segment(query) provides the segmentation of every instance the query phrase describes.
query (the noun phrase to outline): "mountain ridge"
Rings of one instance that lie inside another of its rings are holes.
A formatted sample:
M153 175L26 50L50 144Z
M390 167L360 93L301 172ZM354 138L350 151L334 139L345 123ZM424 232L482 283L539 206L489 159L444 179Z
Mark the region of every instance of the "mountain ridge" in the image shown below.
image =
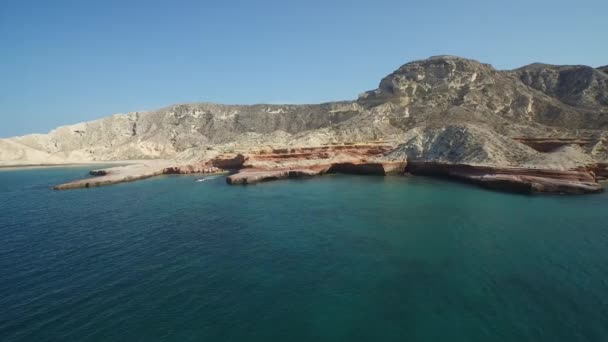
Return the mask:
M364 92L357 99L316 104L271 104L233 105L204 102L172 105L157 110L114 115L96 120L58 127L47 133L0 139L0 165L63 163L144 159L166 159L184 161L203 160L226 152L241 152L286 146L310 146L382 140L398 145L404 143L403 138L411 130L417 128L423 132L425 127L441 127L471 125L507 138L534 137L572 138L582 137L594 139L594 145L583 152L600 161L607 158L603 147L608 127L608 76L602 69L585 66L557 66L535 63L517 69L501 71L486 63L450 55L440 55L404 64L382 79L376 89Z

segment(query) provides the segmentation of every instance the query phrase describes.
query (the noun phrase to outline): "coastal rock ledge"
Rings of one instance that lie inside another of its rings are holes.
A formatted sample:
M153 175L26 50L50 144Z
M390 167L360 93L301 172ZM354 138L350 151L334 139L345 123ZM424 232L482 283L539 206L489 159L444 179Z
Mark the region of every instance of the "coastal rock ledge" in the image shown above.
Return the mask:
M317 165L306 168L286 169L270 169L266 170L254 169L245 169L226 178L226 182L231 185L238 184L251 184L282 179L289 179L308 178L320 175L329 174L348 174L371 175L395 175L404 174L407 162L347 162L345 163L339 163L324 165Z
M446 164L430 162L423 162L419 163L410 163L407 168L408 172L414 175L436 176L454 179L478 185L485 188L502 191L529 194L542 193L582 194L603 192L603 188L598 182L593 172L586 170L558 170L515 168L497 168L459 164Z
M91 171L93 177L55 186L56 190L94 187L132 181L160 175L181 174L232 173L226 177L226 183L232 185L245 185L278 180L310 178L327 174L390 175L402 175L406 174L447 178L469 183L494 190L527 194L542 193L582 194L603 192L603 188L598 181L605 178L606 164L594 164L587 167L567 170L515 167L496 167L447 162L391 160L402 151L403 146L392 148L370 144L339 146L340 147L296 148L288 148L250 153L221 155L210 160L192 164L170 165L165 162L138 164Z

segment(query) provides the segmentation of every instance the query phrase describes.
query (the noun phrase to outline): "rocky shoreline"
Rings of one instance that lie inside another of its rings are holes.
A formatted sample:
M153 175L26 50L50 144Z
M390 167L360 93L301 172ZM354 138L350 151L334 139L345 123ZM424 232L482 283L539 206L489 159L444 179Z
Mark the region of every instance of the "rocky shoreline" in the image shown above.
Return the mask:
M585 194L602 192L603 188L601 184L606 179L598 179L591 171L571 170L564 171L558 170L528 169L519 168L507 169L500 169L467 165L459 165L432 163L379 162L358 164L348 163L309 166L305 168L283 169L242 169L226 176L226 183L230 185L245 185L287 179L310 178L327 174L346 174L390 176L401 175L427 176L445 178L469 183L489 189L507 192L530 194L539 193L572 194ZM213 169L208 171L192 168L193 172L188 172L191 166L186 166L178 172L168 171L176 168L154 169L134 175L124 175L120 173L103 175L98 171L91 173L94 177L57 185L52 188L58 190L64 190L97 187L135 181L168 174L227 174L232 170L219 170Z
M226 179L227 184L233 185L238 184L252 184L269 181L284 179L289 179L308 178L321 175L330 174L347 174L370 175L395 175L404 174L407 162L371 162L369 163L341 163L322 165L317 165L305 168L287 169L270 169L266 170L254 169L244 169L235 174L228 176Z
M469 183L493 190L528 194L541 193L582 194L603 192L603 188L599 181L604 180L608 173L608 164L594 164L584 168L565 170L517 167L498 167L457 163L417 161L393 161L386 158L394 148L389 145L375 144L356 144L350 145L276 149L242 154L231 154L218 156L213 159L192 164L173 165L169 162L145 163L91 171L92 178L83 179L55 186L54 190L62 190L95 187L139 180L160 175L175 174L192 174L231 173L225 178L228 185L244 185L286 179L310 178L327 174L390 175L406 175L441 177Z
M410 174L449 178L477 185L486 188L501 191L530 194L537 193L580 194L603 192L603 188L592 171L584 170L563 170L516 168L498 168L483 166L476 166L461 164L446 164L430 162L409 163L407 170Z
M248 184L279 179L310 177L334 173L387 175L392 174L408 174L449 178L497 190L524 193L595 193L603 190L600 182L608 179L608 74L602 69L579 65L554 65L535 63L512 70L498 70L490 65L470 59L443 55L406 63L381 79L376 89L363 92L355 99L317 104L275 104L231 105L208 103L179 104L152 111L119 114L97 120L57 128L48 133L0 139L0 165L61 164L127 160L142 160L131 165L92 172L97 177L56 185L56 190L101 186L169 174L231 172L226 181L230 184Z

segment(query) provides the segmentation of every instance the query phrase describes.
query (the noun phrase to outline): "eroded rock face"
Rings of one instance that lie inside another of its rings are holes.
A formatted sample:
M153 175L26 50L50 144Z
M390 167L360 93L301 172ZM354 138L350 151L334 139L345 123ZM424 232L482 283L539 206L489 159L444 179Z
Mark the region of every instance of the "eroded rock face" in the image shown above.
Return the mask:
M219 169L230 170L234 170L242 168L246 160L245 156L241 154L231 154L225 155L218 156L210 160L210 164Z
M217 173L225 171L220 168L215 167L206 161L202 163L198 163L185 165L180 165L168 167L163 169L162 174L181 174L204 173Z
M417 102L430 100L433 94L444 93L448 101L457 102L462 101L461 96L472 88L495 83L494 78L498 76L498 72L489 65L470 60L452 56L436 56L428 59L405 64L381 81L378 89L364 93L359 97L359 102L366 105L382 104L392 100L402 105L412 104Z
M407 162L395 162L373 161L366 162L356 161L348 162L319 165L312 165L304 168L282 169L267 169L263 170L257 169L244 169L237 173L226 178L226 182L231 185L238 184L252 184L283 179L291 179L308 178L320 175L337 173L342 174L375 175L380 175L382 176L404 174Z
M596 180L600 181L604 181L608 180L608 163L594 163L596 164L591 164L586 167L586 170L592 172L593 175L595 175Z
M380 82L378 89L364 93L358 100L311 105L254 105L248 106L202 103L177 105L150 112L136 112L58 128L47 134L39 134L0 140L0 164L35 164L138 159L171 159L190 162L212 158L217 154L246 152L267 148L319 146L325 144L385 140L398 143L399 136L416 127L466 124L480 125L508 137L588 138L608 129L608 76L604 70L581 66L555 66L536 64L511 71L498 71L490 65L454 56L437 56L403 65Z
M313 177L324 173L324 169L296 169L294 170L246 170L233 175L228 176L226 179L227 184L234 185L244 185L284 179L296 179Z
M285 148L254 152L245 155L242 169L237 173L227 177L227 184L251 184L273 180L311 177L330 173L381 175L403 174L406 166L405 160L399 161L389 161L378 159L382 154L392 150L391 146L379 144L347 144L341 145L322 146L301 148Z
M536 63L521 68L514 71L518 78L525 84L533 88L559 100L566 104L577 107L587 107L594 108L608 105L608 75L601 71L588 66L559 66Z
M428 123L440 124L482 123L499 132L510 134L506 126L515 123L532 127L536 124L554 127L587 128L594 129L607 126L605 102L595 103L593 99L601 99L608 96L603 74L589 67L583 70L575 70L573 77L564 78L559 92L551 91L541 92L534 88L532 82L525 83L522 74L525 68L510 72L497 71L489 65L470 60L448 56L440 56L425 60L408 63L382 81L378 89L364 94L357 101L363 106L383 106L386 102L394 104L403 109L403 115L391 117L394 123L403 127L413 127ZM568 98L588 100L576 102L576 109L566 100L566 93ZM590 83L589 87L581 90L580 79L585 79ZM547 72L551 69L540 69Z
M551 170L520 168L504 168L428 162L410 162L406 170L412 174L449 177L479 185L486 188L503 191L529 194L536 193L553 193L574 194L597 193L602 192L603 188L597 181L593 173L586 170Z
M28 164L95 161L104 160L166 159L195 160L237 149L242 150L264 146L284 146L298 134L336 125L358 114L357 107L349 103L336 102L318 105L265 105L243 106L220 105L207 103L178 105L151 112L140 112L116 115L102 119L58 128L45 135L31 135L0 140L0 162L7 164Z
M537 154L533 149L518 142L481 126L467 125L451 125L436 127L421 127L410 130L401 139L405 142L385 156L389 159L406 159L410 161L439 162L457 164L508 166L520 165Z
M583 147L589 146L595 142L595 139L585 138L535 138L523 137L521 138L513 138L517 141L532 148L537 151L547 153L545 152L550 152L562 147L570 145L577 145Z

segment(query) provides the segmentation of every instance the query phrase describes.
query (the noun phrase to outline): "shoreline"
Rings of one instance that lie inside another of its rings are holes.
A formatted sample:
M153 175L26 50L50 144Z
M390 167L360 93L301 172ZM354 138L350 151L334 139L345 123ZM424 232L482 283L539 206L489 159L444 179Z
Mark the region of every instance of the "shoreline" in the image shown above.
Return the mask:
M564 170L517 168L501 168L460 164L453 164L418 162L387 162L373 161L350 163L329 163L287 168L263 168L245 167L233 164L237 158L219 160L226 165L222 169L207 162L196 164L177 165L167 161L160 161L118 166L100 170L90 170L91 177L76 180L54 186L53 190L65 190L96 187L136 181L162 175L181 174L224 174L226 182L229 186L247 185L271 181L307 178L333 174L421 176L446 179L452 181L461 182L487 189L504 192L527 194L589 194L603 192L607 182L597 180L593 174L586 170Z
M461 163L433 162L418 160L407 161L403 158L389 159L385 157L387 152L392 150L391 145L363 144L344 146L325 146L277 149L239 153L225 153L210 159L193 162L182 162L171 160L153 159L145 160L97 161L89 163L76 163L18 166L5 167L4 170L52 167L90 167L89 172L90 176L53 186L53 190L64 190L104 186L140 180L162 175L177 174L229 174L225 180L228 185L244 185L286 179L310 178L327 174L385 175L413 175L428 176L462 182L488 189L506 192L529 194L544 193L567 194L583 194L596 193L604 191L606 176L608 176L608 165L604 163L589 164L570 169L553 167L527 166L474 165ZM103 166L95 170L94 166Z

